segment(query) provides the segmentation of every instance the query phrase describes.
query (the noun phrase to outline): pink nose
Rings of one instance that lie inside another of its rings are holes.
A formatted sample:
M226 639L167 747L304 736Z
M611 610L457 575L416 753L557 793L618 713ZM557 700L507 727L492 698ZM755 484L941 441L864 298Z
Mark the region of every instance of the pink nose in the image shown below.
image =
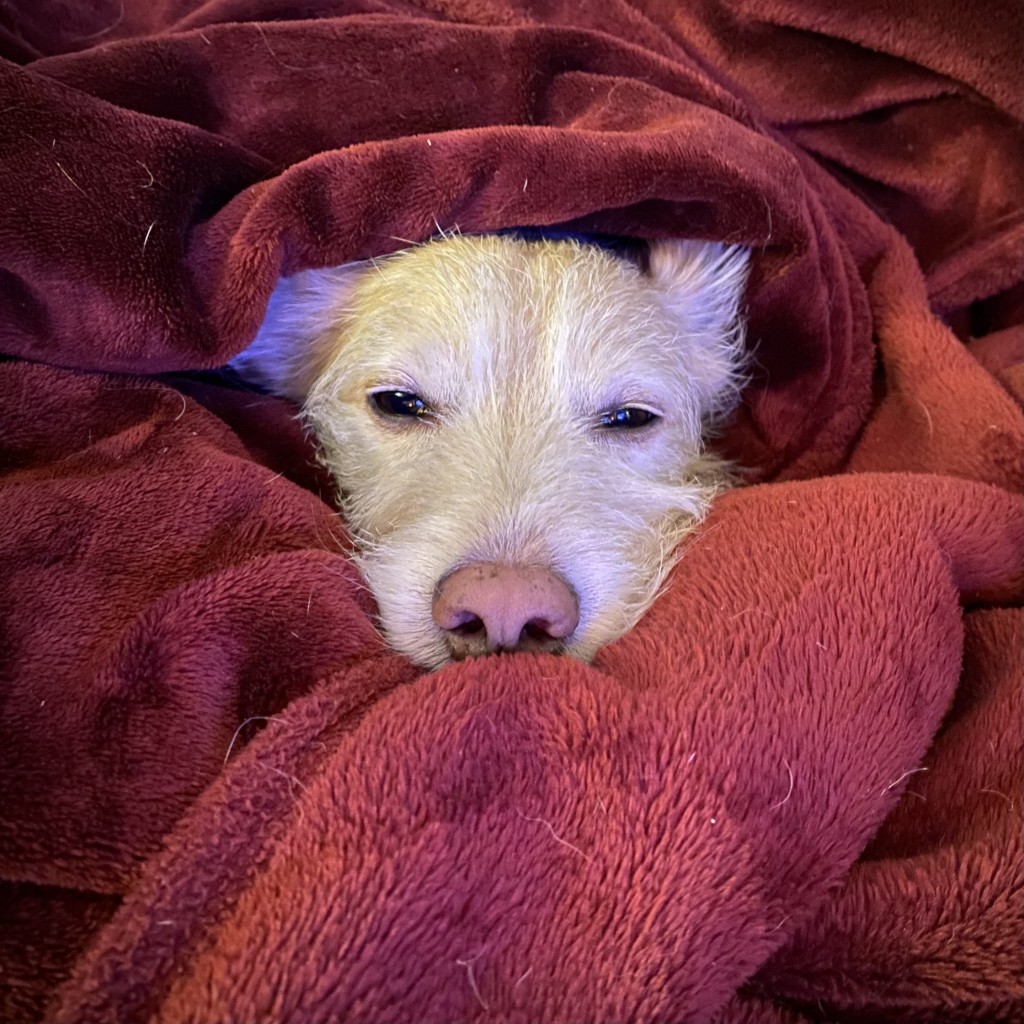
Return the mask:
M556 651L577 625L579 617L578 600L566 582L548 570L489 563L474 563L458 569L443 578L436 591L432 607L433 620L444 632L453 657L459 659L499 650Z

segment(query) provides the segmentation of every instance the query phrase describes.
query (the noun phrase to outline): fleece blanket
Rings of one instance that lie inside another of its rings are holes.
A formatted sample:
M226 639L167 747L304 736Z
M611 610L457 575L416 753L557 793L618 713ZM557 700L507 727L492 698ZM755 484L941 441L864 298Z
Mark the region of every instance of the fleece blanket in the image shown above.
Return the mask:
M1024 1019L1021 775L1024 180L1019 3L918 0L693 0L9 0L0 6L0 818L0 1018L6 1021L855 1022L1006 1022ZM756 367L739 420L722 443L751 473L691 540L667 591L639 626L588 665L543 655L491 656L424 674L385 648L314 450L287 403L240 389L215 371L251 340L278 275L380 254L455 227L469 233L529 224L642 237L699 236L751 245L756 252L747 305Z

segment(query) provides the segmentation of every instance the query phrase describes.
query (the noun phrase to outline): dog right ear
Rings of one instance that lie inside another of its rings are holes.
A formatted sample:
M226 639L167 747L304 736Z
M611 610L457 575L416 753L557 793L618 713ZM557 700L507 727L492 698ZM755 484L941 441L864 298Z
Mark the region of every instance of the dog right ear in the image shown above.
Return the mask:
M710 418L730 412L738 396L745 362L744 322L740 312L744 299L750 254L746 247L699 240L664 239L652 241L649 248L649 276L659 290L662 301L679 325L681 339L685 339L692 383L696 390L704 416Z
M303 271L280 280L269 300L264 320L253 342L228 364L245 380L301 404L305 401L314 383L324 370L336 350L354 288L371 266L370 262L358 262L335 267Z

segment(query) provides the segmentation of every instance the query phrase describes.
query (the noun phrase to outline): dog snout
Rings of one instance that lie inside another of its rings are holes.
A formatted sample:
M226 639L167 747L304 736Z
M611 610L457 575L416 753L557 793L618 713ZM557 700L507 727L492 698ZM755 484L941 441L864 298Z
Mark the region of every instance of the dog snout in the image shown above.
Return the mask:
M443 578L436 591L432 607L433 620L443 631L453 658L458 659L498 651L559 651L564 640L577 626L579 619L578 599L568 583L547 569L490 563L474 563L455 570Z

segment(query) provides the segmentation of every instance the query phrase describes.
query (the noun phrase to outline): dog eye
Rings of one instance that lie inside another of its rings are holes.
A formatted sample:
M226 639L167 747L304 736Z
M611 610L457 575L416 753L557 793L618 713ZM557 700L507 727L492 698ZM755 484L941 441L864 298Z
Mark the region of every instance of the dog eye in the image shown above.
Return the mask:
M632 430L647 426L660 418L658 414L647 408L626 406L622 408L616 409L602 415L599 420L599 426L603 428L614 429Z
M422 398L414 393L400 390L386 390L372 393L370 397L371 402L379 412L390 417L422 417L430 412L430 408Z

